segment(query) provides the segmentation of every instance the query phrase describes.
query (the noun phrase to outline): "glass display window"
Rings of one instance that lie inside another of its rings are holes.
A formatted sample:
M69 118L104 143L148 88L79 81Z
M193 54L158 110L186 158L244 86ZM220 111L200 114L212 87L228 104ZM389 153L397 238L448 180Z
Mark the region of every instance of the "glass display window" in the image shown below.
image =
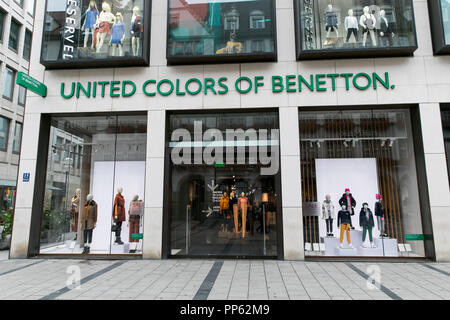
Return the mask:
M305 247L306 256L409 257L425 257L424 232L422 220L410 109L384 110L318 111L299 111L303 215Z
M96 254L100 255L111 254L142 254L144 207L146 150L147 128L146 117L138 116L91 116L89 117L52 117L51 121L48 156L40 238L40 254Z
M120 0L109 1L91 0L62 1L57 0L47 0L42 43L41 63L48 68L112 67L148 65L149 61L151 1L137 0L130 1Z
M428 5L430 16L430 22L432 35L434 54L450 54L450 0L429 0Z
M183 64L229 62L266 61L276 61L275 20L275 0L238 0L234 1L222 0L192 1L188 2L180 0L169 0L167 47L167 59L169 64Z
M403 56L412 55L417 48L415 25L412 1L376 0L295 0L296 31L297 37L297 55L299 59L341 58L360 57L395 56Z
M169 233L169 256L179 256L278 257L282 252L278 249L280 242L281 208L279 162L279 125L277 112L252 113L232 112L225 113L203 114L172 114L169 118L168 152L170 159L167 190L167 221Z

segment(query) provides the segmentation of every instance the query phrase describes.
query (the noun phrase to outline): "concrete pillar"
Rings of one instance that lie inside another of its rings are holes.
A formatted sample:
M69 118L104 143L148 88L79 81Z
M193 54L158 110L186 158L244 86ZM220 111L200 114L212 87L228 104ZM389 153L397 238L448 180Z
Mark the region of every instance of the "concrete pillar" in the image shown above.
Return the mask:
M31 228L31 223L34 189L36 178L36 169L38 150L38 143L40 132L40 114L26 114L24 121L21 153L17 185L16 200L13 223L13 227L10 252L10 258L15 259L20 259L28 257ZM30 173L30 182L23 182L23 173Z
M449 216L450 210L450 196L449 181L444 143L440 109L439 103L420 104L420 115L423 138L424 151L428 190L430 203L429 203L431 215L436 260L441 262L450 261L450 220Z
M298 109L290 107L283 107L279 109L280 127L281 186L282 192L283 222L283 234L284 260L304 260L304 249L303 226L302 210L301 187L300 154Z
M163 220L163 205L164 183L165 135L165 130L166 116L165 111L148 111L147 138L146 178L144 227L143 242L143 259L162 259L162 242Z

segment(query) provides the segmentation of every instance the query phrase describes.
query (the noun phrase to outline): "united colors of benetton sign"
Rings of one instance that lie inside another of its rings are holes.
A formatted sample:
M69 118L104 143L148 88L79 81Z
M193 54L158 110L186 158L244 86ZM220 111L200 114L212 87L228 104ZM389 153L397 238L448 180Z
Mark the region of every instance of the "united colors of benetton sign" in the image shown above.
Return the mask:
M226 95L229 91L230 87L234 87L239 94L247 94L252 92L256 94L268 86L274 94L284 92L299 93L305 90L316 92L325 92L329 90L335 91L339 86L344 87L347 91L351 89L364 90L383 88L388 91L396 88L390 83L389 72L381 76L377 73L350 73L318 74L306 76L301 75L273 76L267 81L264 76L247 77L243 76L231 83L227 77L209 78L200 79L194 78L183 81L179 79L166 79L158 80L150 79L140 84L130 80L116 81L98 81L61 83L60 93L63 98L67 99L84 97L95 98L108 96L113 98L130 97L136 93L138 86L142 87L142 92L149 97L174 95L180 96L204 94L205 95Z

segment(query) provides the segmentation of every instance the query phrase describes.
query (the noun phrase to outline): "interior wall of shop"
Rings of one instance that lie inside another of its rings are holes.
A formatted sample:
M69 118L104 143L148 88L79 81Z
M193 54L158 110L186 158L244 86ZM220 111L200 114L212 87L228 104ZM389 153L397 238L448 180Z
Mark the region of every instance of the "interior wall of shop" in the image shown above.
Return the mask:
M450 261L450 216L450 195L439 108L439 103L450 103L450 56L433 56L427 0L414 0L415 19L419 46L413 57L329 60L319 61L296 61L293 0L276 0L278 63L221 64L168 67L165 54L166 30L167 16L167 1L152 1L152 29L150 67L129 68L46 71L39 61L44 13L45 0L37 0L35 25L30 74L48 86L48 97L44 99L28 92L19 176L30 171L32 179L37 178L38 143L40 128L40 117L42 113L108 112L148 111L148 127L143 254L143 258L160 259L162 254L163 238L163 205L165 122L167 110L180 110L262 108L279 107L280 123L284 258L288 260L304 260L302 211L301 204L300 161L298 119L298 107L351 106L363 107L374 105L419 104L421 129L423 133L426 174L424 175L430 200L423 206L428 209L433 224L434 242L437 261ZM396 87L394 91L384 89L360 91L355 89L347 91L344 83L340 82L335 92L331 90L331 84L326 92L279 93L275 95L267 84L257 93L238 94L232 85L227 95L218 96L212 95L153 97L146 97L139 86L134 97L113 99L109 97L92 99L85 98L65 100L60 97L60 83L76 81L127 80L132 79L139 84L149 79L181 79L226 76L231 83L242 75L250 77L262 75L269 84L272 75L344 73L355 73L364 72L389 73L392 82ZM30 255L29 240L32 215L34 184L19 181L12 241L11 258L26 257Z

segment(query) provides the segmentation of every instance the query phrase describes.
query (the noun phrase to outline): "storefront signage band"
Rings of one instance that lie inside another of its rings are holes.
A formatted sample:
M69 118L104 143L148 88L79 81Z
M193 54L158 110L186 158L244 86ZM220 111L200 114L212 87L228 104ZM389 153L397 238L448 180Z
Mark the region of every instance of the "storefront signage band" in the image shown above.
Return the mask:
M239 94L257 93L263 88L269 86L273 93L287 92L292 93L307 90L314 92L325 92L329 90L329 84L331 84L331 90L336 91L337 86L342 86L348 91L352 88L363 91L371 89L376 90L379 86L389 90L396 88L390 84L389 72L387 72L382 76L376 73L362 73L318 74L306 76L300 75L288 75L284 77L275 75L268 81L262 76L248 77L244 76L239 77L232 85L227 77L198 79L192 78L185 81L178 79L173 80L165 79L159 81L151 79L139 85L132 80L116 81L94 81L83 83L74 81L70 84L62 83L60 93L63 98L67 99L84 97L93 98L109 96L113 98L133 96L137 90L140 85L145 96L153 97L157 95L164 96L176 95L177 96L196 95L201 94L224 95L228 93L231 85L235 88Z

